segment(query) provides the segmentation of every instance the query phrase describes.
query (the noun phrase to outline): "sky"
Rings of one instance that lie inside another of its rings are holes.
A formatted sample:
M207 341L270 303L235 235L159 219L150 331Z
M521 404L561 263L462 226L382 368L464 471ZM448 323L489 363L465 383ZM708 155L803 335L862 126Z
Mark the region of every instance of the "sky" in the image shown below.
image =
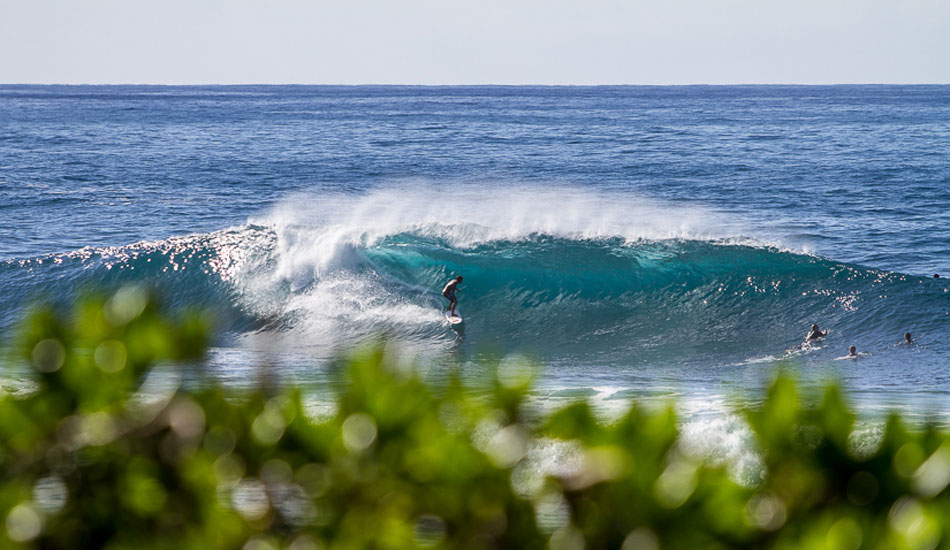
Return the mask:
M950 0L483 0L464 2L456 0L179 0L0 0L0 83L145 84L228 84L251 83L347 84L554 84L577 85L617 84L894 83L950 83Z

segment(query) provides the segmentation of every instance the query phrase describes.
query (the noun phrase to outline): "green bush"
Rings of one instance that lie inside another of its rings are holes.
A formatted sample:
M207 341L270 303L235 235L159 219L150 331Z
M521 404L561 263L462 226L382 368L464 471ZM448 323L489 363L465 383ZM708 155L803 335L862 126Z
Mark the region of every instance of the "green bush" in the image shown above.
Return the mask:
M0 395L0 543L4 547L84 548L578 548L668 549L725 548L932 548L949 543L950 437L934 429L908 430L896 416L888 420L879 447L858 452L853 444L854 418L834 385L815 403L799 397L795 383L779 376L761 405L743 410L764 468L752 486L733 481L723 468L685 452L672 408L659 410L634 407L614 422L599 421L587 404L580 401L541 419L525 414L531 370L497 365L491 385L467 388L457 376L437 387L423 382L416 372L388 359L379 349L353 356L342 366L335 411L323 419L308 416L297 388L265 388L247 392L226 391L206 378L193 389L162 390L153 380L173 365L198 371L209 332L204 317L195 313L173 319L161 313L154 299L139 288L125 288L107 300L87 299L67 318L41 308L25 319L20 348L39 388L24 395ZM538 467L537 457L567 455L553 472Z

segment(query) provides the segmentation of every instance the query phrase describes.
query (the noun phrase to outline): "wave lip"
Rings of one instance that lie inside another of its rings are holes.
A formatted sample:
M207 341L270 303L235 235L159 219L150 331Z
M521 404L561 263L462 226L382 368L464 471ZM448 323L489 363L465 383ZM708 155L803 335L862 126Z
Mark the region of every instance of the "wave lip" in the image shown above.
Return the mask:
M314 197L302 195L287 200L252 222L275 228L279 234L286 228L292 231L306 227L317 228L328 244L339 241L354 245L367 245L389 236L407 234L441 240L455 248L466 248L493 241L518 241L538 234L571 239L619 238L626 241L679 239L699 240L737 238L747 234L735 220L700 205L673 204L652 199L607 191L595 192L568 187L523 186L498 192L476 184L454 185L450 188L421 183L404 187L378 190L368 195L337 194Z

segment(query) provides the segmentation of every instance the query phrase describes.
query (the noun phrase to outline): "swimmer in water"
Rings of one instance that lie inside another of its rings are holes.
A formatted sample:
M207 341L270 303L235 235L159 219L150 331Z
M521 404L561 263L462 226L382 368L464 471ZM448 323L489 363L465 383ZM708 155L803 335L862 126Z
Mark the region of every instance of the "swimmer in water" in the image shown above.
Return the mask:
M911 333L907 332L904 335L904 342L905 344L909 344L913 343Z
M827 329L823 331L818 328L820 327L816 324L813 324L810 330L806 336L805 341L808 342L815 341L825 337L829 332Z
M837 357L836 360L855 360L867 356L867 353L858 353L855 345L851 345L848 350L848 354L840 357Z

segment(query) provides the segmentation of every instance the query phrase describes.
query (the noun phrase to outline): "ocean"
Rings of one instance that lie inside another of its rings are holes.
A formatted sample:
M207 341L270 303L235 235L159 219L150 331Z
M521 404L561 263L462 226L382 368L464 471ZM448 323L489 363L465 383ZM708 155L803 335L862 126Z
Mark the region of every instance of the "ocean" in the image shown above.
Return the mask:
M342 352L380 336L436 378L454 368L479 372L486 358L527 355L541 367L535 397L542 404L588 398L607 410L636 400L675 400L697 435L711 425L733 434L727 418L735 399L759 395L778 368L789 370L807 385L840 379L861 415L872 419L897 409L917 421L950 421L950 86L441 87L363 86L16 86L0 86L0 331L8 346L24 307L40 299L65 304L84 291L142 284L159 289L172 308L199 305L213 311L219 332L207 363L214 376L229 385L253 384L263 370L318 393L330 376L328 364ZM458 300L465 322L454 329L444 322L440 290L450 277L464 275ZM801 346L812 322L832 331L819 345ZM841 360L851 344L862 356ZM914 344L901 345L904 332L912 332Z

